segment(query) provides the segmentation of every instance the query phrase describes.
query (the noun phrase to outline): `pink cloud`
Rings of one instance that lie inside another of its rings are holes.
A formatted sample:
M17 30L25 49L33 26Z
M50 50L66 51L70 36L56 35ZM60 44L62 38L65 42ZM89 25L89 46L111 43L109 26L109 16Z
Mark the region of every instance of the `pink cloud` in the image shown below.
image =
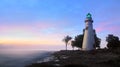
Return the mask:
M96 32L99 32L97 33L107 31L111 32L115 31L113 32L119 31L120 27L120 25L119 27L120 23L119 22L118 24L119 20L118 18L113 18L113 19L101 22L97 23L99 24L96 23L95 30L96 28Z
M114 32L119 31L120 27L116 25L113 26L109 25L106 25L102 26L96 27L96 32L100 33L99 32L107 31Z
M95 30L96 28L96 32L101 32L105 30L107 25L110 23L107 22L99 22L99 24L97 24Z
M7 25L9 24L4 24L0 25L0 33L4 33L2 34L9 32L7 33L11 32L15 33L14 32L30 34L37 36L45 35L51 35L49 36L54 35L54 36L57 35L61 35L65 34L65 31L61 30L65 27L64 26L69 25L66 23L64 23L68 21L38 21L36 22L35 22L31 24L11 24ZM50 34L49 33L50 31Z

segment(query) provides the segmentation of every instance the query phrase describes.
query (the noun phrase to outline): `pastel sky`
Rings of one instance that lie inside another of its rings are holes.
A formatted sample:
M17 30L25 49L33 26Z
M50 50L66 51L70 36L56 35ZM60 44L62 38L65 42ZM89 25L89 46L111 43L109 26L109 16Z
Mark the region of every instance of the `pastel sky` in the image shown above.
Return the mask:
M14 45L19 46L30 46L30 44L33 48L33 45L39 46L39 48L53 49L60 49L64 48L64 44L61 40L65 37L63 36L69 35L73 37L79 34L80 34L84 33L82 32L85 27L85 25L84 21L86 17L86 15L89 11L91 13L94 21L93 25L96 30L97 36L102 39L101 47L104 47L106 43L105 39L108 34L113 34L120 37L120 0L0 0L0 43L2 47L7 45L12 46Z

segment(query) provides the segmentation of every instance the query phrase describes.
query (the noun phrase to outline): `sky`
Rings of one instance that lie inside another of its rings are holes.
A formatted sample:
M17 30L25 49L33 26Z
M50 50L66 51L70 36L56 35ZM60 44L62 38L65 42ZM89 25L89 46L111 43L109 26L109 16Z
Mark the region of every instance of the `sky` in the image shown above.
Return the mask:
M0 0L0 48L6 47L7 46L11 48L14 46L22 47L26 48L26 46L30 48L36 48L36 47L40 49L63 49L65 45L64 46L64 42L62 42L62 39L67 35L71 36L73 38L77 35L82 34L85 27L85 22L86 15L87 13L91 13L94 21L93 23L93 27L96 31L98 37L102 39L101 46L101 47L105 47L106 46L106 42L105 40L108 34L113 34L119 37L120 37L120 19L119 21L120 15L120 4L120 0Z

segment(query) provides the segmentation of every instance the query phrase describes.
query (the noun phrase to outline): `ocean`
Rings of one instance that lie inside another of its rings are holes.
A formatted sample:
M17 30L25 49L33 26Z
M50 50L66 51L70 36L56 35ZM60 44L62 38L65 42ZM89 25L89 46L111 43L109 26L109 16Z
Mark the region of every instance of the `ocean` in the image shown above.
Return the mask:
M52 53L52 51L48 51L38 50L29 50L31 49L27 50L23 49L25 50L21 49L17 50L19 49L6 49L8 50L3 49L1 50L0 48L0 67L23 67L32 63L34 63L38 61L42 60L47 57L49 57Z

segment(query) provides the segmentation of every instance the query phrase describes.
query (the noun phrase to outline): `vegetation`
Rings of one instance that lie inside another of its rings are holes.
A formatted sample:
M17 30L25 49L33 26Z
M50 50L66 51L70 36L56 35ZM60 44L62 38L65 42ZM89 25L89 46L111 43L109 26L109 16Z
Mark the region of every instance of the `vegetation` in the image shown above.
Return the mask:
M72 41L71 46L74 47L82 48L83 39L83 35L81 34L76 36L75 37L74 41Z
M67 35L63 40L64 43L65 41L66 49L67 51L67 48L68 42L73 38Z
M95 43L94 48L96 48L100 49L100 47L101 39L97 37L96 33L94 36L95 38Z
M119 37L115 36L111 34L109 34L107 38L106 36L106 38L107 43L108 41L107 46L109 50L114 50L120 48L120 44Z
M75 37L74 41L72 41L71 45L74 49L74 47L82 48L83 39L84 35L82 34L75 36ZM100 48L100 45L101 39L97 37L96 33L94 36L95 38L95 43L94 47L96 48Z
M115 51L120 52L119 49L120 51L120 41L118 36L114 36L113 34L109 34L106 38L106 40L108 43L107 44L107 48L112 51L114 51L117 52ZM83 29L83 34L82 34L75 36L74 40L71 41L71 45L74 51L74 47L81 48L82 48L83 39L84 35L84 31ZM100 49L100 47L101 39L97 37L96 32L94 36L95 41L94 48L96 48ZM63 40L64 41L66 46L66 51L67 49L68 42L73 38L67 35ZM95 33L95 30L94 31Z

